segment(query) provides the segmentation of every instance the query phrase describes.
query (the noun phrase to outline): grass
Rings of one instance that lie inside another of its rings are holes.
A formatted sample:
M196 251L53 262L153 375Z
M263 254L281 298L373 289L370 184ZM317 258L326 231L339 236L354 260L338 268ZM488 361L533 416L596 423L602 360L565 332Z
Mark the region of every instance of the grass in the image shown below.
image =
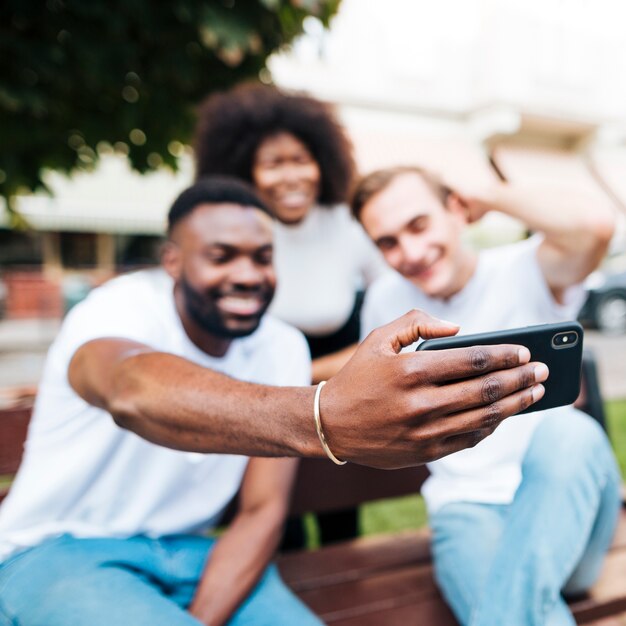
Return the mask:
M360 510L360 527L362 535L368 535L395 532L424 526L427 521L425 507L422 497L417 495L370 503L362 506ZM626 477L626 400L606 402L605 406L607 421L607 427L623 477ZM310 519L306 523L311 532L316 532L314 520Z
M620 468L621 469L622 477L626 478L626 400L620 400L605 403L607 422L607 427Z
M8 489L11 484L13 477L9 475L0 475L0 490Z
M419 528L425 525L427 521L426 508L422 496L417 494L362 505L360 512L360 530L363 535L369 535L383 533L392 533L408 529Z

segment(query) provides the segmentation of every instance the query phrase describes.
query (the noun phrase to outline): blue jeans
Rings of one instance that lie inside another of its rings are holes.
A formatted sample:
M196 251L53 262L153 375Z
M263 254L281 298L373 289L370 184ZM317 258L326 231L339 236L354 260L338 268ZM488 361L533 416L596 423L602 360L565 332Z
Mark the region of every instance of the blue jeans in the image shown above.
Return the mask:
M196 626L200 623L185 610L190 603L207 559L216 539L184 535L155 539L140 536L128 539L78 539L65 535L18 554L0 566L0 626L109 626L126 624L136 626ZM259 582L229 621L231 626L291 625L320 626L320 620L286 588L274 566L269 566Z
M597 423L583 413L549 416L537 427L523 462L521 484L511 505L501 505L461 502L446 505L432 516L433 545L437 582L460 623L473 626L532 626L536 625L573 626L575 622L561 594L576 594L586 591L598 577L604 556L613 537L620 505L620 477L607 437Z

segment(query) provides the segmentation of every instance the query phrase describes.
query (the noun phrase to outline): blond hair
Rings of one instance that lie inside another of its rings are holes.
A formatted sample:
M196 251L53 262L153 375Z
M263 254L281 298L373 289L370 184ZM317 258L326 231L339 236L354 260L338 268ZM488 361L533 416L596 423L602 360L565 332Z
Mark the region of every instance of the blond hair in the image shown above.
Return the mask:
M440 180L440 178L430 171L418 166L398 166L377 170L361 178L352 191L350 204L352 213L356 219L360 220L361 213L364 206L372 197L387 187L397 177L404 174L414 174L420 177L440 200L444 206L452 190Z

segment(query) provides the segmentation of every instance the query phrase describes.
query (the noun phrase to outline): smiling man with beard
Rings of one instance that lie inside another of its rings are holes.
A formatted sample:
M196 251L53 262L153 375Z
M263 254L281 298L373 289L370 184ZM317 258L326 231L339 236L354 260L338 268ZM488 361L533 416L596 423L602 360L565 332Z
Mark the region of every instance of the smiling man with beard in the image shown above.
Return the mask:
M230 202L210 203L190 191L184 198L191 203L197 202L192 212L183 219L178 216L187 210L187 204L178 212L176 204L170 213L170 231L163 255L163 265L174 281L174 297L178 314L189 337L200 347L213 356L223 356L234 339L247 336L256 331L273 297L276 282L272 261L272 218L260 210Z
M0 554L18 553L0 568L0 624L13 623L67 626L110 624L158 625L209 624L320 624L319 620L284 586L274 566L268 566L280 537L296 467L295 459L259 458L177 451L148 442L117 426L105 412L78 397L68 382L89 395L87 373L71 360L77 347L99 337L117 337L139 353L138 342L244 380L275 385L307 385L310 379L310 359L304 337L284 323L263 316L273 297L275 282L272 260L272 220L249 188L234 181L214 180L200 182L177 198L169 214L169 237L163 255L164 270L148 270L117 278L94 292L71 312L50 353L23 465L0 517ZM214 526L239 488L240 504L234 521L219 541L198 533ZM177 395L177 373L172 369L168 394Z

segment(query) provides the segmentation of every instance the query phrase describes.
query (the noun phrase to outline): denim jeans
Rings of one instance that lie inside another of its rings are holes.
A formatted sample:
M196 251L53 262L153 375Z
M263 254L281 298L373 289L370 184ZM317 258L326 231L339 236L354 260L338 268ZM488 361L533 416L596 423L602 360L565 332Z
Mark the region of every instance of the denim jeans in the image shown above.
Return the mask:
M573 626L575 622L561 594L583 593L598 577L604 556L613 537L620 505L620 476L607 437L597 423L583 413L573 412L548 417L537 427L525 456L522 467L522 481L511 504L499 505L463 502L448 504L431 517L436 576L439 586L461 624L475 626Z
M215 543L214 539L185 535L154 539L141 536L128 539L78 539L65 535L18 554L0 566L0 626L109 626L126 624L136 626L196 626L200 623L185 610L190 603L207 558ZM320 620L286 588L274 566L270 566L256 586L228 622L233 626L291 625L320 626Z

